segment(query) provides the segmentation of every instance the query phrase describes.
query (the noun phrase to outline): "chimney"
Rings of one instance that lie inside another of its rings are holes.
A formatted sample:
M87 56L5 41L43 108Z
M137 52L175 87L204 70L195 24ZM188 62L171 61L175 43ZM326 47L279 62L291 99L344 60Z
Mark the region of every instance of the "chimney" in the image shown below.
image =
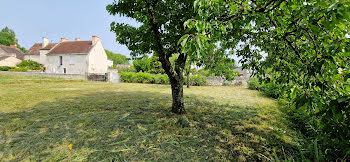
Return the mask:
M43 37L42 40L42 48L46 47L48 45L49 41L47 38Z
M61 42L65 42L69 40L65 38L61 38Z
M74 41L80 41L80 38L78 37L74 39L76 40Z
M11 48L17 48L17 46L15 45L10 45Z
M92 36L92 45L96 45L97 41L98 42L100 38L97 36Z

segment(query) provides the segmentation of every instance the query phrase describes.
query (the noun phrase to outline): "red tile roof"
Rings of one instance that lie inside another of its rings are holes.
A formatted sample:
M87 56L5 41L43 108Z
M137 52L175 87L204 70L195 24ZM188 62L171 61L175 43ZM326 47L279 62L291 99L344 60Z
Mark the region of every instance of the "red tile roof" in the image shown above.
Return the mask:
M50 50L56 45L58 44L56 43L50 43L45 47L40 49L43 50Z
M2 51L5 53L0 53L0 56L8 56L15 55L16 57L17 58L21 60L25 59L24 58L24 56L23 52L16 48L14 48L6 46L0 45L0 51Z
M45 50L50 50L56 45L58 44L56 43L49 43L46 47L42 48L42 44L41 43L37 43L33 45L26 53L26 55L40 55L40 49Z
M64 42L60 43L51 50L47 55L62 54L88 54L92 48L93 47L92 42L93 41L66 41L68 42Z

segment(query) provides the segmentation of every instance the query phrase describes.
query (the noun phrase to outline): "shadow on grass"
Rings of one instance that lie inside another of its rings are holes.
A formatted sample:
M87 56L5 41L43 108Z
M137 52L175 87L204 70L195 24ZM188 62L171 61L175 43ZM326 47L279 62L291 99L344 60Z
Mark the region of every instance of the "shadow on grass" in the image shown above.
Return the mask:
M0 117L0 159L16 161L25 160L52 160L56 161L87 160L91 161L112 160L122 160L135 161L147 159L164 161L175 160L180 161L190 159L196 161L208 160L217 161L235 160L244 161L261 160L265 161L273 157L272 152L273 148L284 148L286 153L293 154L297 149L293 144L287 143L277 135L279 132L259 128L259 124L269 119L261 119L255 107L242 107L227 105L222 105L192 96L185 97L188 114L181 116L170 113L171 98L169 94L154 93L141 91L139 92L112 92L98 93L72 98L67 98L53 102L42 102L33 107L32 111L13 113L3 113ZM68 149L68 144L73 144L73 150Z

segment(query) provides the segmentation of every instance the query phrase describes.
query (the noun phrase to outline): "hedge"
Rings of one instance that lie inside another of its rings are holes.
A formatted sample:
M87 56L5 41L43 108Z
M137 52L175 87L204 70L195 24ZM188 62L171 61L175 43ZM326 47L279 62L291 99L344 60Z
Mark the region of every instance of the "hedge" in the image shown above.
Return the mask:
M15 68L15 67L4 66L0 66L0 71L8 71Z
M139 83L158 84L170 84L170 81L167 75L165 74L160 74L154 75L149 73L141 72L136 73L130 72L121 72L120 75L120 79L122 82L131 83ZM205 77L197 76L190 76L190 82L192 86L201 86L206 85L207 81ZM184 84L185 86L187 82L187 78L185 76L184 80Z

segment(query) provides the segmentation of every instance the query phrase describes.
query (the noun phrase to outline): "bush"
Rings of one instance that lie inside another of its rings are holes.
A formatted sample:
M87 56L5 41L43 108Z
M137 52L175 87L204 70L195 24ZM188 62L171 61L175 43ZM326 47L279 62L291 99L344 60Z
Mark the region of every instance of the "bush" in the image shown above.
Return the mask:
M122 82L131 83L146 83L165 84L170 84L170 81L167 75L165 74L160 74L154 75L149 73L141 72L136 73L130 72L121 72L120 75L120 79ZM207 81L205 77L199 76L190 76L190 81L192 86L201 86L206 85ZM185 76L184 84L186 84L187 80Z
M151 60L147 57L143 57L145 58L140 58L136 59L133 61L133 65L137 72L141 72L140 71L144 72L148 72L151 68L150 62Z
M37 62L30 60L26 60L22 61L19 65L18 63L17 67L22 68L27 68L27 70L43 70L44 68L45 67L41 64Z
M132 78L134 75L134 73L132 72L121 72L120 75L120 79L122 82L131 83L132 82Z
M139 73L134 74L131 79L132 79L133 82L138 83L154 83L154 78L156 77L151 74L142 72L137 72Z
M207 81L205 77L199 76L190 76L190 85L195 86L203 86L207 84ZM187 83L187 78L185 75L184 80L184 85L188 84Z
M26 67L16 67L18 68L11 69L8 71L21 72L26 72L30 69Z
M248 83L248 88L252 90L258 90L260 86L260 84L257 78L250 78L247 83Z
M15 67L1 66L0 67L0 71L8 71L15 68Z
M170 81L167 75L165 74L160 74L156 75L154 79L156 80L154 80L156 84L170 84Z
M282 94L281 90L281 86L280 86L277 84L273 82L266 82L262 83L259 89L263 91L264 91L264 93L273 98L277 98Z

